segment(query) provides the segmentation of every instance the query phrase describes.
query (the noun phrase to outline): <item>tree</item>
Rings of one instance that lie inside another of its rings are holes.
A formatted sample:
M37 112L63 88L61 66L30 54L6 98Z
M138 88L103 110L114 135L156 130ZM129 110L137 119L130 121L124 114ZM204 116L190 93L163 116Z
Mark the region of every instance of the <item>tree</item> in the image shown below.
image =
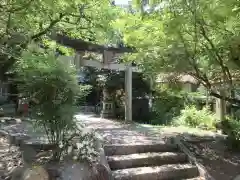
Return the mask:
M94 151L90 150L86 151L81 148L87 148L82 146L77 148L77 152L74 152L77 159L82 159L92 161L97 155L95 144L90 145L92 140L96 140L95 136L92 132L84 134L82 124L81 125L73 119L76 112L75 106L77 98L82 99L88 95L89 91L89 86L79 85L78 86L76 70L72 67L68 67L62 62L57 60L54 52L41 49L37 46L31 45L28 49L22 53L21 59L16 62L14 68L15 72L17 75L17 80L21 82L18 87L23 95L31 102L31 118L35 119L35 125L42 128L47 135L49 143L55 145L53 152L53 156L54 160L58 160L67 153L66 149L70 146L73 146L76 141L74 138L78 138L77 144L82 143L86 140L88 141L87 146L94 149Z
M57 0L53 1L43 0L4 0L0 2L0 11L1 15L0 22L0 65L1 79L5 74L21 55L22 50L26 48L31 41L38 42L43 46L53 48L57 48L66 53L67 50L62 47L58 46L48 38L49 32L58 32L69 35L68 36L81 38L85 40L92 41L100 43L104 43L108 42L112 32L111 23L112 18L116 16L119 11L112 7L108 0L99 1L93 0L89 1L81 0ZM72 51L67 51L69 54Z
M138 64L147 72L162 73L166 73L173 72L177 74L188 74L194 77L209 91L212 96L226 100L232 103L240 104L240 100L234 96L233 90L235 85L234 81L238 80L239 76L240 61L239 58L240 53L239 48L240 43L239 34L240 23L238 21L240 13L239 2L232 0L228 1L220 0L174 0L168 1L154 2L151 6L154 10L144 13L129 14L116 21L115 26L123 30L125 43L135 46L139 52L126 59L129 60L138 60ZM227 93L223 96L220 92L222 88ZM218 83L218 88L215 87Z

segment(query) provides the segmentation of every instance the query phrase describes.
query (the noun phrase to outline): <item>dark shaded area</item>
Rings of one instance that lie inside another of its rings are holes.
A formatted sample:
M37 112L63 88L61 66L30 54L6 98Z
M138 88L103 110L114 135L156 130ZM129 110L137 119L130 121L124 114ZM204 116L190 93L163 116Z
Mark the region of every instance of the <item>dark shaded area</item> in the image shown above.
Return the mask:
M2 101L1 100L0 105L11 103L14 103L15 105L15 112L17 111L18 107L18 98L19 100L18 93L19 95L18 86L19 82L18 82L15 80L16 76L16 74L12 73L7 73L9 74L5 74L4 81L7 85L7 97L6 101Z
M85 67L81 72L81 77L83 78L81 84L88 84L93 87L91 93L86 97L85 102L86 105L95 106L101 106L102 94L103 87L107 88L110 93L111 93L115 103L116 111L116 118L120 119L124 119L124 113L125 109L124 105L125 87L125 71L113 71L104 69L100 70L90 67ZM140 122L148 122L150 117L150 112L148 102L149 101L147 97L151 90L150 91L149 81L145 80L143 74L139 73L133 72L132 86L133 104L133 120ZM106 80L99 81L99 75L104 76Z
M132 104L132 116L134 120L139 122L148 123L151 116L150 111L149 104L149 100L145 98L141 98L143 99L133 99Z

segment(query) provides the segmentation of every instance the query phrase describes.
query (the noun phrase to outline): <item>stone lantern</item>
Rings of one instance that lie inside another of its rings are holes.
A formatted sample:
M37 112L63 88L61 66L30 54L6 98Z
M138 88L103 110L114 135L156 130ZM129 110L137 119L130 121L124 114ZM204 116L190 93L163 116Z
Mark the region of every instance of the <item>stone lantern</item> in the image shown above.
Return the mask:
M114 108L115 110L114 106L114 102L111 96L106 88L104 88L103 91L103 102L102 100L103 105L101 113L101 117L104 118L113 118L115 114L114 111L115 113Z

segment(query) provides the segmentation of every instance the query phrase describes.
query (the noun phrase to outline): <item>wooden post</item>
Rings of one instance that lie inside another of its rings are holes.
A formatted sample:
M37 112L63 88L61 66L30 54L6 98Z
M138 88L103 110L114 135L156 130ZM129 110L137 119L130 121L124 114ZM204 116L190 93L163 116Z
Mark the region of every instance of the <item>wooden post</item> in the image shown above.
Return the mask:
M128 65L125 71L125 121L132 121L132 68L130 64L129 67Z
M220 121L223 121L225 119L226 109L226 101L222 99L216 98L216 107L215 105L216 109L216 113L217 117ZM220 95L224 96L225 92L222 90L219 91Z
M152 76L149 76L150 86L149 100L149 109L152 110L153 102L153 97L152 93L153 85L153 80Z
M81 66L81 55L78 51L77 53L76 51L74 59L74 64L77 70L79 70Z

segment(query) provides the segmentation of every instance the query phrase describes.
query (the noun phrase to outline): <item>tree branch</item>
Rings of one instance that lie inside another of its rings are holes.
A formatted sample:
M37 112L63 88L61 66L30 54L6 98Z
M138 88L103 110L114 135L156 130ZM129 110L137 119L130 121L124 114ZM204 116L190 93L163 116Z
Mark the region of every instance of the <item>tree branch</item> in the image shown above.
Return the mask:
M45 29L36 34L31 37L32 40L37 39L42 36L44 35L54 27L57 23L61 21L61 20L65 15L66 14L61 14L58 16L60 17L52 21L51 22Z
M221 99L225 100L231 103L240 105L240 100L236 98L229 97L223 96L217 93L212 90L210 91L210 95L215 97Z
M212 86L208 79L206 78L199 77L199 76L193 73L185 72L188 74L199 80L202 85L207 88L210 93L211 96L221 99L228 101L228 102L240 105L240 100L236 98L232 97L223 96L215 92L212 88Z
M195 77L197 79L201 81L202 81L202 83L205 87L210 88L211 88L211 84L208 79L206 74L201 71L198 67L197 63L196 62L195 54L194 55L193 57L188 50L187 46L183 37L180 31L179 34L179 35L182 42L184 46L185 52L188 57L186 57L186 59L193 68L196 74L187 72L186 73L190 75ZM193 53L197 53L195 52Z
M214 52L217 58L216 61L217 59L217 61L220 65L224 74L224 76L228 77L228 79L232 85L232 77L230 72L227 66L226 65L225 66L222 58L219 54L218 51L215 46L211 39L208 37L206 32L201 22L199 20L199 22L201 33L203 36L207 41L210 45Z
M226 65L224 63L222 58L218 52L218 51L211 39L207 36L206 29L205 31L204 25L207 25L207 22L206 24L203 18L201 19L203 20L198 20L197 15L196 5L196 1L194 0L193 3L193 8L189 5L188 4L186 0L184 0L185 4L187 8L192 14L194 17L194 25L195 37L196 39L194 40L197 40L196 31L197 33L197 23L199 24L201 33L203 36L207 41L210 45L213 50L216 57L217 57L216 60L220 65L222 69L224 76L228 77L228 79L230 83L231 86L232 84L232 77L230 71ZM196 41L195 43L195 52L196 50ZM207 47L206 47L207 49L209 48Z
M203 36L207 41L210 45L214 52L214 53L216 56L217 57L216 60L220 65L222 69L224 76L228 77L228 79L230 83L231 86L232 84L232 77L230 71L227 66L224 65L222 57L219 54L214 44L210 38L208 37L206 32L204 28L204 25L207 25L207 23L205 23L204 19L200 20L197 19L196 2L195 0L193 1L194 5L194 10L189 6L186 0L184 0L185 4L188 9L192 14L194 16L195 24L195 36L196 34L196 30L197 22L200 26L201 33Z

